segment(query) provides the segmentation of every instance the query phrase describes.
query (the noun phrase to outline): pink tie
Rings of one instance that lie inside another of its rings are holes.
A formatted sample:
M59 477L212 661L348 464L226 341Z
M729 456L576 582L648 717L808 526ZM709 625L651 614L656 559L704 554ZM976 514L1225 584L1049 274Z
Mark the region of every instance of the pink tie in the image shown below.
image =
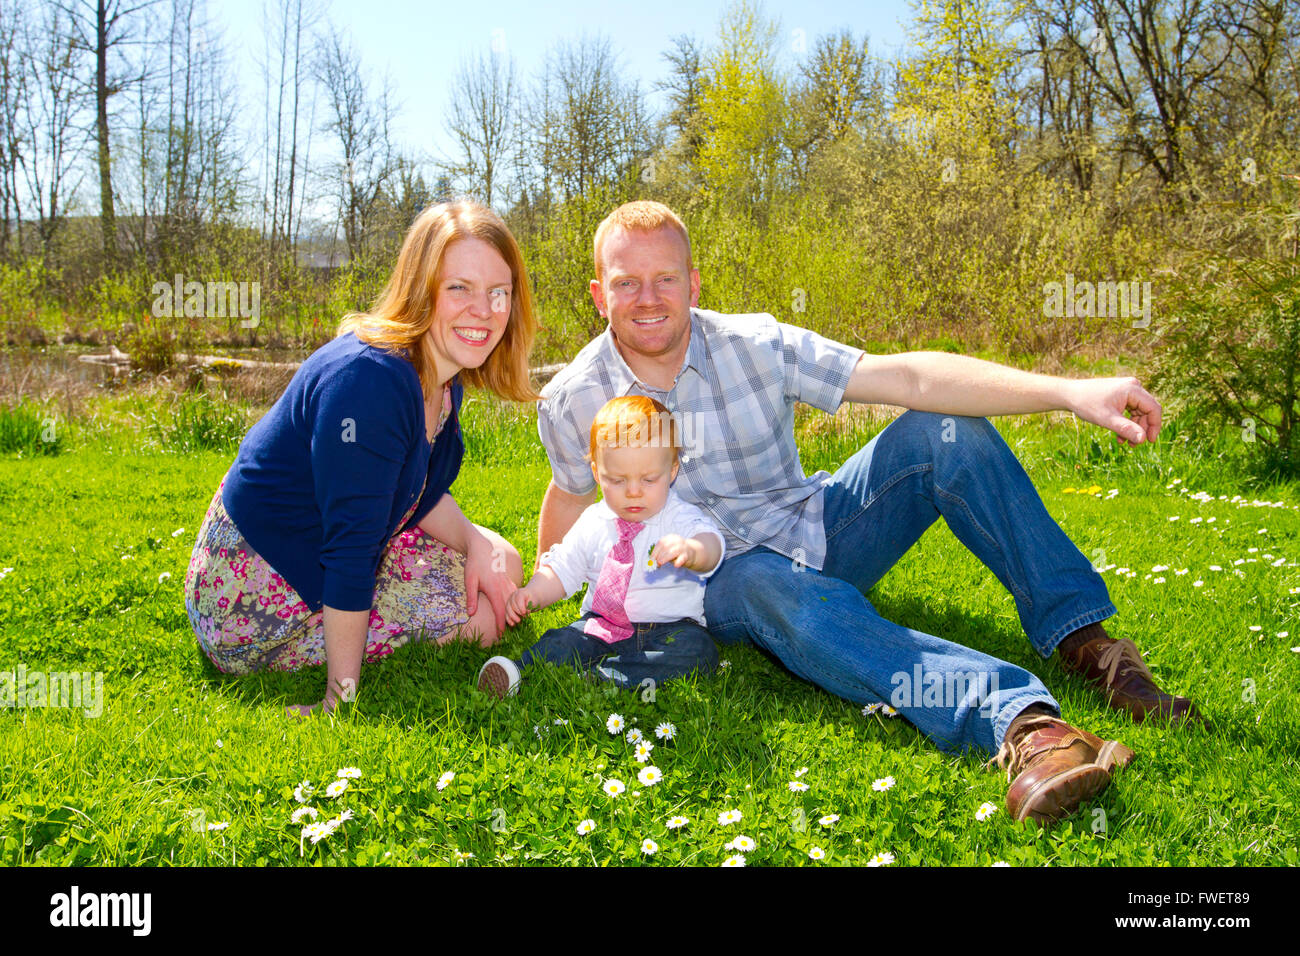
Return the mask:
M632 539L644 528L644 524L616 518L620 537L607 556L599 574L590 610L597 616L589 618L584 628L585 633L607 643L612 643L630 638L633 633L624 605L633 570L633 558Z

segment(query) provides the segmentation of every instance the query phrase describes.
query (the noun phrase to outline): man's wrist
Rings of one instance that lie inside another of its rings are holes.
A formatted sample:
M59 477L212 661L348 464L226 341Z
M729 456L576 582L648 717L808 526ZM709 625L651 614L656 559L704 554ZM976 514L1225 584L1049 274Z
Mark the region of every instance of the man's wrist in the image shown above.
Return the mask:
M1063 409L1077 416L1079 407L1078 396L1078 384L1076 380L1058 377L1058 406Z

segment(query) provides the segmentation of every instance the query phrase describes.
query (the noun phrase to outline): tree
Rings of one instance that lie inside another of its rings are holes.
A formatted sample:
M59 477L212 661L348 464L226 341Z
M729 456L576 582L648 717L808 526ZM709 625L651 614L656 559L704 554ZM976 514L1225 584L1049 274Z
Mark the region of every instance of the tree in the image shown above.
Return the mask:
M532 183L533 198L567 200L587 193L591 188L633 170L649 148L649 126L639 85L620 80L621 70L607 38L582 38L577 41L562 41L549 52L529 98L526 146L532 166L524 172L524 179Z
M266 111L264 124L263 195L263 233L269 238L268 251L272 263L278 263L298 232L305 197L302 182L307 169L313 123L310 115L304 123L302 114L305 106L314 113L315 101L303 104L304 94L312 94L311 84L305 83L303 73L310 67L305 63L304 34L306 25L319 17L312 0L273 0L275 5L267 12L263 72ZM299 125L307 129L306 143L300 142Z
M705 138L700 116L701 104L707 85L707 78L705 74L703 52L695 39L687 35L673 36L673 48L661 55L671 66L669 77L656 83L656 88L666 93L670 107L665 117L666 126L675 132L680 142L684 144L687 159L692 162L697 158Z
M329 110L329 118L324 128L336 136L340 150L340 160L333 166L338 188L338 216L342 225L350 259L361 258L372 216L381 191L396 168L390 136L393 108L389 87L386 82L377 100L372 97L356 49L348 43L337 29L332 28L318 40L316 75L325 92Z
M15 240L18 254L21 255L21 198L18 187L18 171L24 147L24 140L19 125L21 108L26 93L27 75L23 67L22 49L11 42L0 44L0 260L9 259L11 213L13 222L17 224ZM18 6L10 0L0 0L0 35L15 40L20 36L20 24Z
M101 228L104 256L109 262L115 257L117 241L111 170L109 114L109 99L125 89L126 77L120 73L110 77L109 61L116 49L132 41L128 18L139 11L150 8L157 0L146 0L124 7L123 0L68 0L59 5L67 15L74 31L78 48L94 56L94 80L92 85L96 111L95 125L100 192Z
M81 154L81 142L76 136L76 122L84 107L84 87L77 78L77 40L60 7L50 5L44 8L45 20L37 26L27 21L16 38L21 45L23 69L29 80L21 92L20 123L28 154L18 156L18 164L22 166L26 188L37 213L39 241L48 261L51 245L62 219L68 195L76 189L69 182Z
M504 173L511 166L513 152L517 147L517 100L519 96L514 58L495 52L463 59L452 82L450 112L446 120L447 129L457 144L458 153L452 162L445 164L449 172L463 182L468 192L475 195L487 206L504 197Z
M786 150L786 84L777 69L774 52L779 25L764 18L760 8L746 1L734 3L723 15L717 47L708 56L706 68L707 82L701 96L700 112L708 134L700 154L700 165L704 176L706 193L713 198L761 209L769 203L780 185Z

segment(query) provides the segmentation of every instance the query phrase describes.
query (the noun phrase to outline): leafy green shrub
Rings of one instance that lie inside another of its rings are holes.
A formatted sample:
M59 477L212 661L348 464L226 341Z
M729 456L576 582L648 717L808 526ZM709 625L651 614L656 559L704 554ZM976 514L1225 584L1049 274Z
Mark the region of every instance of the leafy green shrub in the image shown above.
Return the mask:
M11 321L32 321L36 316L44 280L44 269L42 261L37 257L30 257L14 265L0 260L0 319Z
M128 326L123 341L124 348L135 367L150 372L163 372L176 365L177 337L171 326L174 320L168 319L156 319L149 315L144 315L135 327Z
M46 414L38 407L21 403L11 408L0 407L0 453L17 453L21 457L58 454L65 447L63 426L54 417Z
M1218 420L1240 430L1244 443L1259 443L1271 468L1284 475L1300 472L1296 443L1300 412L1300 262L1293 260L1238 260L1213 260L1201 282L1183 287L1181 302L1157 329L1161 344L1154 359L1152 382L1157 391L1165 391L1194 418Z

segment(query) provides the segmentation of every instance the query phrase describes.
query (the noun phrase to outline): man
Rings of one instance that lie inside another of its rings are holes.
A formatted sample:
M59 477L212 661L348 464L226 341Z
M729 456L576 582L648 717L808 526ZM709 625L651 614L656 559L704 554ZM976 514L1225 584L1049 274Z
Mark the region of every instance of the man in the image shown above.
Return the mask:
M1183 722L1194 714L1190 702L1156 688L1132 641L1112 641L1098 622L1116 613L1100 577L1047 513L1019 463L984 416L1068 409L1134 445L1157 438L1161 407L1134 379L1071 380L1032 374L945 352L871 356L764 315L728 316L697 309L700 284L685 226L665 205L637 201L616 209L595 232L592 300L611 324L544 388L538 427L554 472L539 518L539 556L560 539L596 494L584 453L590 421L605 400L621 394L655 397L681 418L688 441L675 489L712 516L725 533L727 557L708 585L704 616L718 641L751 643L773 654L792 672L854 703L893 701L905 717L946 751L983 748L1009 771L1008 809L1017 820L1049 821L1067 814L1109 785L1110 771L1129 762L1134 752L1116 741L1105 741L1060 721L1056 702L1036 677L1019 667L883 619L863 596L939 515L1014 595L1025 632L1044 658L1057 648L1066 666L1103 687L1111 704L1139 720L1152 715ZM799 400L833 413L843 401L904 406L906 411L833 474L803 475L793 436L793 406Z

